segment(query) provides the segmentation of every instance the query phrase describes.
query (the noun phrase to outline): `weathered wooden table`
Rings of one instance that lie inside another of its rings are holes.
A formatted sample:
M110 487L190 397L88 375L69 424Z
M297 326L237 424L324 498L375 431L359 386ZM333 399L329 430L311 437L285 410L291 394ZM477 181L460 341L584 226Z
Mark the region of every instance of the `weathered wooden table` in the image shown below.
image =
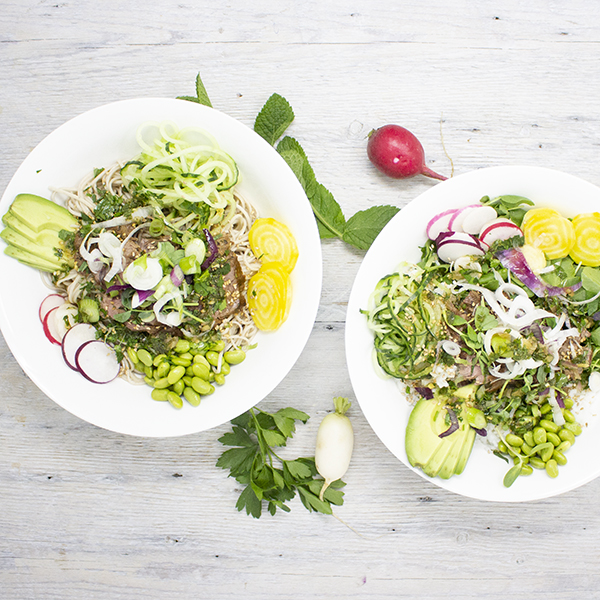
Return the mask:
M428 165L445 175L458 174L486 166L524 164L560 169L600 185L597 157L600 137L600 16L593 0L471 3L457 0L423 2L335 1L178 2L3 0L0 30L0 191L4 190L19 164L42 138L69 118L106 102L144 96L172 97L193 93L195 74L200 71L215 107L251 126L261 105L275 91L288 98L297 116L289 132L302 142L320 181L331 190L347 215L375 204L403 205L436 183L423 177L401 182L381 177L366 159L366 134L386 122L400 123L417 134L426 149ZM0 598L10 600L64 599L303 598L551 598L559 600L600 598L600 480L552 499L516 505L475 501L442 490L405 468L379 441L354 403L351 413L357 443L338 520L306 511L296 499L291 513L256 520L234 509L240 486L214 465L223 448L218 440L228 426L177 439L142 439L115 434L82 422L52 402L27 378L2 340L0 384ZM325 241L323 291L318 317L305 350L289 375L260 405L269 410L291 405L310 413L312 420L300 428L289 451L311 455L318 424L336 395L353 396L344 356L345 305L363 254L337 241Z

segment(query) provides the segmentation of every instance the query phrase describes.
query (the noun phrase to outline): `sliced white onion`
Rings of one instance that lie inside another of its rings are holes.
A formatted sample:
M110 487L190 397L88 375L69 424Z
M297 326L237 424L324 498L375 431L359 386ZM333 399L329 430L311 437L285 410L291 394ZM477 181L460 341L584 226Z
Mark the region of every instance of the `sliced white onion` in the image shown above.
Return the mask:
M590 374L588 381L588 384L591 391L594 393L600 392L600 373L596 371L595 371Z
M135 289L144 291L152 289L159 284L163 276L163 271L159 259L145 255L145 262L138 259L128 265L123 274L123 280Z
M460 355L461 349L459 345L455 342L451 340L445 340L441 342L441 347L444 352L449 355L455 357Z

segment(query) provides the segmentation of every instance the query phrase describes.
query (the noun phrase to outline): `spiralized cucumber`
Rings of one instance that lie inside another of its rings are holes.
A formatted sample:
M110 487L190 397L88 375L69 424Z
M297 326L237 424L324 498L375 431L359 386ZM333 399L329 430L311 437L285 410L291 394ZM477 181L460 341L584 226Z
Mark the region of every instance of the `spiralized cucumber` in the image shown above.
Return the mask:
M122 168L121 173L125 185L137 184L141 189L154 195L162 206L168 206L185 201L193 203L204 203L215 209L223 209L232 203L233 195L231 189L238 181L239 173L235 161L220 148L216 140L207 132L198 128L187 128L179 130L174 123L167 121L160 123L148 122L141 126L137 134L137 140L142 150L141 154Z

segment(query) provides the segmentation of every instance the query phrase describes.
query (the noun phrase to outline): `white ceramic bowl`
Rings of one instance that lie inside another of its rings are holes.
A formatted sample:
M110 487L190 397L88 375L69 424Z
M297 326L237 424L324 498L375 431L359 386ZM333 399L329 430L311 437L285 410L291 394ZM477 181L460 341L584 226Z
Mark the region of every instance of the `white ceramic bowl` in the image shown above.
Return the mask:
M366 318L359 311L367 306L368 299L380 278L394 271L399 263L405 260L416 262L420 259L420 247L426 242L425 227L429 219L441 211L477 202L485 195L492 197L505 194L522 195L532 200L536 205L556 208L568 217L600 209L600 188L575 177L548 169L529 167L496 167L471 172L437 184L412 201L391 220L378 237L366 255L355 280L349 301L346 324L346 356L352 384L362 410L376 434L392 453L411 469L435 485L476 499L511 502L525 501L549 497L576 488L600 475L600 461L594 459L600 452L599 418L600 398L589 397L578 418L585 426L583 433L567 454L568 464L561 468L558 478L552 479L543 472L535 471L530 477L521 477L508 489L501 483L509 466L480 443L476 443L464 473L446 480L426 476L421 470L409 467L404 444L406 426L411 407L394 379L381 379L372 363L373 336L366 326Z
M249 352L245 361L234 367L225 384L195 408L185 404L182 410L174 410L169 404L151 400L149 386L132 386L121 379L105 385L92 384L66 366L62 358L60 348L47 342L37 315L40 302L48 292L38 272L0 253L0 265L4 283L0 291L0 327L11 350L25 372L43 392L58 404L81 419L112 431L139 436L160 437L184 435L208 429L228 421L260 402L281 382L299 357L312 330L320 298L322 275L321 247L315 220L308 200L300 184L285 162L269 144L245 125L220 112L202 105L180 100L146 98L123 101L101 106L72 119L47 136L27 157L10 182L0 202L0 214L5 214L17 193L33 193L49 198L49 187L74 187L80 179L95 168L108 166L117 160L128 160L140 152L134 137L138 126L147 121L171 120L181 127L190 126L202 127L214 135L222 148L234 158L240 169L239 191L258 207L260 215L274 217L290 227L298 243L299 259L292 274L293 302L288 320L277 332L258 333L257 348Z

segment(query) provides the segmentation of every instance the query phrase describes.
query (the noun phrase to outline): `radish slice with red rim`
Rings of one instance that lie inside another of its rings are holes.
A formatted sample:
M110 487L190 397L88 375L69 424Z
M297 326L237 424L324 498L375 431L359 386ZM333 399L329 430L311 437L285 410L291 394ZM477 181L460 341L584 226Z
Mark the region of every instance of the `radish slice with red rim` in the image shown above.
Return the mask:
M481 204L472 204L463 207L456 210L454 215L450 221L449 226L449 230L457 232L463 232L463 222L468 213L473 209L481 206Z
M490 245L497 241L501 241L518 236L523 236L522 230L514 223L508 219L502 217L493 220L482 227L479 239Z
M66 302L48 312L44 321L45 325L45 331L50 340L54 343L61 344L63 338L66 333L75 323L75 317L78 312L77 306Z
M492 207L484 205L479 205L475 207L472 207L467 213L462 221L462 230L467 233L474 235L479 234L483 226L494 219L498 217L496 210Z
M49 311L65 303L66 301L64 297L59 294L50 294L44 298L40 305L39 310L39 317L42 324Z
M62 353L65 361L70 368L79 372L75 359L77 352L81 346L89 341L96 339L96 329L93 325L86 323L80 323L73 326L64 336L62 342Z
M110 346L101 340L91 340L80 346L75 355L75 362L78 369L85 378L94 383L103 384L111 382L118 376L120 369L120 365L115 350Z
M54 307L46 313L42 323L44 333L47 338L51 343L59 345L61 344L61 340L59 338L59 333L54 325L54 313L59 307Z
M437 244L437 253L440 260L447 263L451 263L460 258L466 256L481 256L485 254L485 247L481 244L477 238L469 234L461 232L455 232L445 237Z
M435 216L429 221L426 227L426 233L429 239L436 240L441 233L449 231L449 224L451 220L456 212L456 209L450 209Z

